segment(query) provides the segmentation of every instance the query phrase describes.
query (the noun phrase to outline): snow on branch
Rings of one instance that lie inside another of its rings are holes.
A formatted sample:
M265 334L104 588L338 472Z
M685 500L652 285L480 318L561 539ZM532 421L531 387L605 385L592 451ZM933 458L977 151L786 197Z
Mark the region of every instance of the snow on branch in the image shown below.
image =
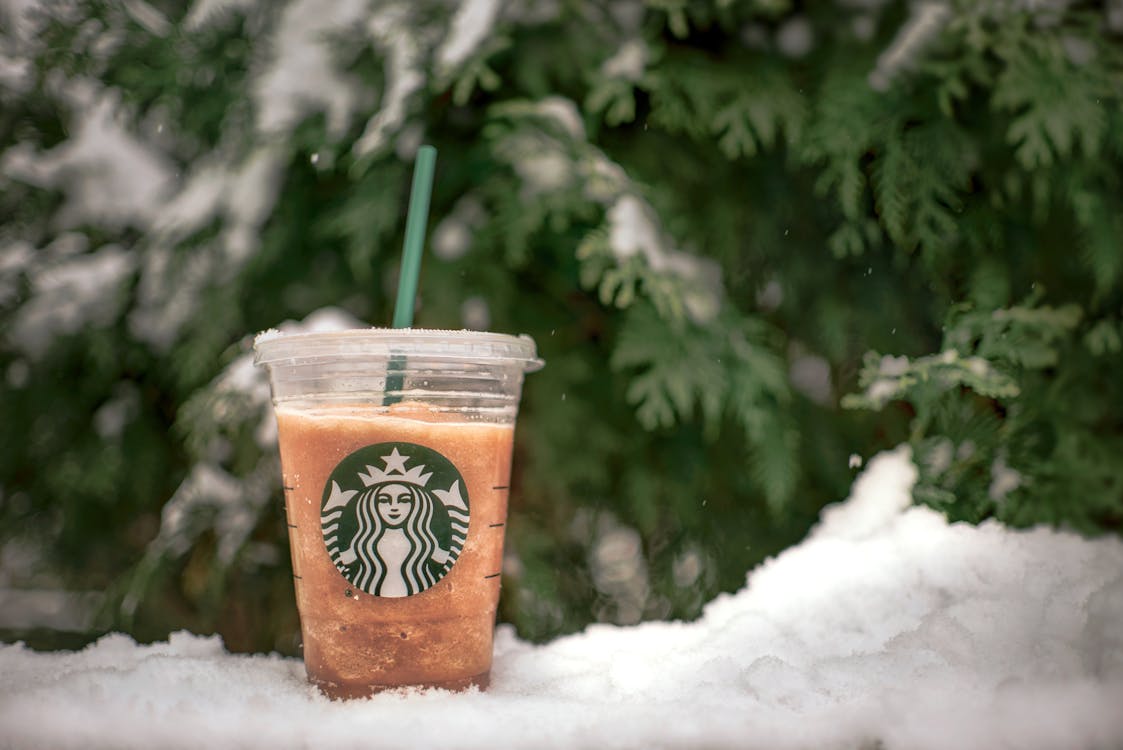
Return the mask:
M72 137L48 151L38 152L28 144L21 144L6 150L0 159L0 174L40 188L59 190L67 197L54 222L65 229L88 223L115 229L130 226L145 230L155 221L174 182L174 167L165 155L136 137L125 125L126 114L121 106L119 93L111 89L104 89L91 81L78 79L67 84L62 92L69 109Z
M314 112L326 113L328 131L336 136L342 135L358 102L356 96L360 88L359 81L343 73L333 64L331 36L353 28L363 21L367 8L366 0L296 0L286 6L271 44L271 62L257 78L253 86L257 110L257 127L265 133L283 133L292 129L301 119Z

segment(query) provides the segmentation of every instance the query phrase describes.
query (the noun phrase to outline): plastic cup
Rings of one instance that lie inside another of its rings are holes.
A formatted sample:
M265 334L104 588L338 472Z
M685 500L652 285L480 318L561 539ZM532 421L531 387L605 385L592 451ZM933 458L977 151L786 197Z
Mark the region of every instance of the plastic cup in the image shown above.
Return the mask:
M291 335L267 332L257 336L255 363L268 369L276 415L293 569L307 675L329 698L352 698L406 685L458 690L488 685L504 543L513 436L524 374L542 367L531 338L483 332L406 329L368 329Z

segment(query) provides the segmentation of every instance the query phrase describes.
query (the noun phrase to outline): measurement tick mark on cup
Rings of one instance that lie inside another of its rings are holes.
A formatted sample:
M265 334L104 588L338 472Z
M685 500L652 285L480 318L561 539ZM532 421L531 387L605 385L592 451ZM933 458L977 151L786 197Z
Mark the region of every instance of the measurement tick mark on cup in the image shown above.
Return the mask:
M291 491L295 489L295 487L291 486L284 485L283 488L286 491Z
M502 527L506 524L502 523L492 523L494 524L489 524L489 528L497 528Z
M497 577L498 577L502 574L497 572L489 575L484 576L484 579L489 579Z
M286 525L290 528L297 528L299 527L295 524L289 523Z
M509 489L509 486L505 485L501 486L493 486L493 490L505 490Z

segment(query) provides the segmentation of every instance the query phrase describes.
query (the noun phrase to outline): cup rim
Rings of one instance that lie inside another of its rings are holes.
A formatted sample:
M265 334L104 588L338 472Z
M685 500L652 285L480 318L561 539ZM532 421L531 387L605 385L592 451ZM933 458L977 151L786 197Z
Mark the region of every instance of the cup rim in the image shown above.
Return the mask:
M544 361L537 357L535 341L526 334L513 335L483 331L409 328L373 328L291 333L272 329L257 334L254 341L254 365L269 366L284 364L307 364L326 359L358 358L379 360L400 357L418 361L446 360L485 364L517 364L523 372L533 372L544 367Z

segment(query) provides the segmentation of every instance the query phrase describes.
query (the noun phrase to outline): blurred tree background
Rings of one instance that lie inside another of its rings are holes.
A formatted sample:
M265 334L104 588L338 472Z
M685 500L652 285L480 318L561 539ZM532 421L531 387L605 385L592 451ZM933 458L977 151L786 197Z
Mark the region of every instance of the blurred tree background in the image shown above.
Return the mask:
M382 0L222 0L113 2L6 0L0 4L0 605L0 636L44 647L75 646L111 628L154 640L175 629L222 633L232 650L299 650L268 387L249 362L252 333L273 326L385 325L390 321L413 156L423 141L440 151L417 325L530 333L548 366L528 379L519 431L501 616L529 639L547 639L593 622L694 617L714 595L741 587L747 569L802 538L824 504L844 498L862 457L907 441L921 472L914 499L967 522L1054 523L1089 533L1119 533L1123 512L1123 6L1116 2L790 0Z

